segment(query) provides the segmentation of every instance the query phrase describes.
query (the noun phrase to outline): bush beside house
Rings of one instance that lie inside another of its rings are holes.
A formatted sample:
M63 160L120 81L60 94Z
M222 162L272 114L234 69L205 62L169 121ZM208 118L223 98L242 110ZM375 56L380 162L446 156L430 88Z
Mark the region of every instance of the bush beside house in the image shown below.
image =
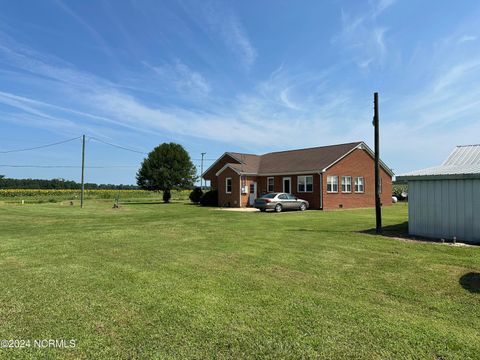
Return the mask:
M200 200L200 204L203 206L218 206L218 191L216 190L212 190L203 194L203 195Z
M190 193L189 198L192 202L196 204L200 203L200 201L203 195L203 192L201 188L199 187L197 187Z

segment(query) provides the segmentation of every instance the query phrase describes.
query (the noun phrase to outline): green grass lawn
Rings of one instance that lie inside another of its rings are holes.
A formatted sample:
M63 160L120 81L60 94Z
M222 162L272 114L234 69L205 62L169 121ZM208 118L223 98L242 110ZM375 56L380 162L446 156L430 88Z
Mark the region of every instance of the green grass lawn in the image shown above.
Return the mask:
M231 212L193 206L179 202L171 204L127 204L114 211L111 201L88 201L84 209L68 206L67 202L25 205L0 203L0 339L76 339L76 347L68 349L0 349L0 359L147 359L222 358L425 359L480 359L480 294L464 289L458 281L465 273L480 271L480 248L421 243L374 236L363 232L374 227L374 211L370 209L332 212L311 211L274 214ZM384 223L388 226L402 224L408 219L405 204L384 208Z

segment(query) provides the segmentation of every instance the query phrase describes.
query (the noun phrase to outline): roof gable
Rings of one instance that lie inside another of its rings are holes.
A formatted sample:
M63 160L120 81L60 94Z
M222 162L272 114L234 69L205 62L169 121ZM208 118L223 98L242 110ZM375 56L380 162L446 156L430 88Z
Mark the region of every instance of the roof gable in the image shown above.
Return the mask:
M202 177L208 176L209 175L214 176L217 171L222 168L225 164L230 163L240 163L240 161L236 157L232 155L234 153L228 153L226 152L216 160L213 164L208 167L208 169L203 172Z

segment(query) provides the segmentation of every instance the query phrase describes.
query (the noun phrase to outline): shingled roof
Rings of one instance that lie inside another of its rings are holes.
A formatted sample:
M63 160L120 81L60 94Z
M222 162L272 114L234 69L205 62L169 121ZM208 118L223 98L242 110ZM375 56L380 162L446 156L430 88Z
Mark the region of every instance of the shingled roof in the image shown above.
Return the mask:
M319 171L324 169L343 156L354 149L362 143L360 142L341 144L303 149L277 152L268 153L261 156L260 165L258 171L260 173L281 173L307 171Z
M261 157L262 156L252 154L248 154L232 152L228 152L227 154L238 160L241 164L232 164L234 169L240 172L251 173L258 173Z
M267 153L262 155L248 154L233 152L225 153L235 159L240 163L236 164L230 163L226 165L239 173L260 175L305 172L316 172L324 170L356 148L361 145L372 154L374 154L362 141L357 142L301 149ZM383 163L382 165L387 171L392 172Z

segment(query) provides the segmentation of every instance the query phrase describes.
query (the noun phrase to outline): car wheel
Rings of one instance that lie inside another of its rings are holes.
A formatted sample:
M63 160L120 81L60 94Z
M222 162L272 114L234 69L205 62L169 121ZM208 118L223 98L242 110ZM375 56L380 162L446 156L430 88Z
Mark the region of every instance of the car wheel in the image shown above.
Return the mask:
M263 208L259 210L262 212L266 212L266 209Z
M300 208L299 207L300 211L304 211L308 208L307 207L305 203L301 203Z
M281 204L277 204L274 209L277 213L282 211L282 206Z

